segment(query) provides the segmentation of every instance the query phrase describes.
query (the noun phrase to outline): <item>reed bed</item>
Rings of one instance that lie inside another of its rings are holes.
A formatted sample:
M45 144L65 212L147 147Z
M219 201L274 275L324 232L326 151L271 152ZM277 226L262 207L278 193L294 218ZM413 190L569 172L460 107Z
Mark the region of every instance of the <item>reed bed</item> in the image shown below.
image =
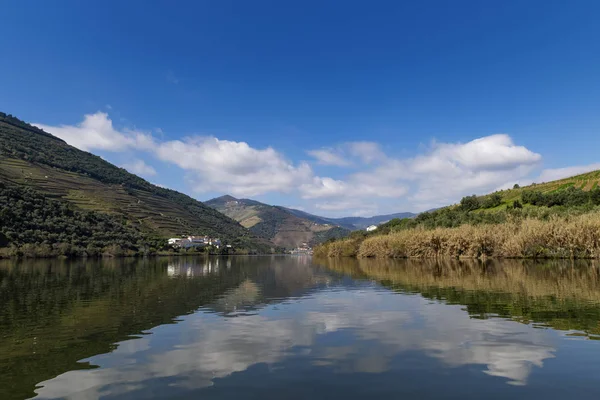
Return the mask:
M546 221L534 219L522 219L494 225L465 225L455 228L440 228L430 229L418 228L401 230L383 235L370 236L365 239L352 238L326 243L315 249L315 255L334 257L346 257L431 258L443 257L462 258L530 258L535 259L558 258L600 258L600 212L576 216L560 217L554 216Z

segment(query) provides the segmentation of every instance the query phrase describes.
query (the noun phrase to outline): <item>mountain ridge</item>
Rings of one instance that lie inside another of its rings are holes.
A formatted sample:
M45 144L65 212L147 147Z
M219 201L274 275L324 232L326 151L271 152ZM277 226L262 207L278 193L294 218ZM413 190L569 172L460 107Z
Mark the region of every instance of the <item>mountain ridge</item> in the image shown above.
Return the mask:
M339 238L347 235L350 230L327 221L316 221L295 215L284 207L270 205L251 199L239 199L229 195L224 195L204 202L205 204L232 218L257 235L271 241L276 245L288 248L300 247L305 243L311 245L317 244L331 238Z

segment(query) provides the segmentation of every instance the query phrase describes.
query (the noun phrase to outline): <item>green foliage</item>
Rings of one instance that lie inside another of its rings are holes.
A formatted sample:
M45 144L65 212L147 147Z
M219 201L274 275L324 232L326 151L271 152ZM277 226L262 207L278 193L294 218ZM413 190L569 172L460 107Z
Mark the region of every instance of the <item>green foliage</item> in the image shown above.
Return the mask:
M325 231L315 232L311 245L313 245L324 242L330 240L340 239L348 236L348 230L344 228L340 227L334 227ZM358 231L361 232L363 231Z
M467 196L461 199L460 204L460 209L463 211L472 211L480 208L481 207L481 203L479 199L476 195L471 195L473 196Z
M523 202L529 204L536 206L554 207L559 206L573 207L582 206L587 204L596 205L600 205L600 189L597 188L587 192L573 186L569 186L566 190L557 191L548 193L543 193L539 191L527 191L523 193L522 198Z
M490 195L485 198L481 205L483 209L484 208L494 208L502 204L502 198L501 194L496 192Z
M0 247L12 246L12 254L26 257L77 256L85 255L94 256L104 253L117 256L141 252L144 248L160 249L165 242L161 240L151 239L133 227L116 217L104 213L78 211L72 208L68 203L49 199L30 188L10 187L0 183Z
M513 187L513 189L519 189L520 187L520 185L519 184L515 184Z
M2 232L0 232L0 248L3 247L7 247L9 244L9 240L7 236Z

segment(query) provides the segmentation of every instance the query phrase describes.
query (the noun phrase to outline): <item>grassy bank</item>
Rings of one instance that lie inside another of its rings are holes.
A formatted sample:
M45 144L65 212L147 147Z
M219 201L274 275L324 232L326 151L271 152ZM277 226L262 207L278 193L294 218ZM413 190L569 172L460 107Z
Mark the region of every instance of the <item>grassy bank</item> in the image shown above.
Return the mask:
M497 224L463 225L452 228L436 228L430 229L420 226L408 229L393 230L386 234L370 236L356 236L343 240L328 242L316 248L314 252L316 256L341 257L360 257L423 258L450 257L457 258L531 258L535 259L550 258L600 258L600 212L594 212L575 216L563 216L553 215L547 220L528 218L509 218L506 222Z

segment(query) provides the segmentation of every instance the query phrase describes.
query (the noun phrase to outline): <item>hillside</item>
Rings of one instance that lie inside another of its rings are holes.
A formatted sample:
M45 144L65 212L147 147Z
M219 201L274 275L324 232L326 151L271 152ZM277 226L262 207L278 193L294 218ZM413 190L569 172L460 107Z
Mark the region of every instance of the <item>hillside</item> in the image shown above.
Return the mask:
M279 207L301 218L307 219L314 222L322 224L334 224L352 230L360 230L372 225L378 225L394 219L412 218L418 214L408 212L398 213L383 215L378 215L370 217L353 217L331 218L317 216L303 211L289 208Z
M330 243L316 250L316 254L370 257L437 257L442 255L456 257L561 258L600 258L600 170L550 182L521 187L517 185L512 189L495 192L484 196L466 196L457 204L432 211L422 213L411 219L394 219L382 225L374 232L355 232L348 239Z
M205 204L232 218L255 234L271 241L276 245L288 248L294 248L305 243L312 245L322 242L331 238L339 238L347 235L349 230L322 219L318 220L300 217L283 207L272 206L249 199L239 199L226 195L207 201Z
M93 212L105 215L145 236L163 238L176 235L189 234L209 235L247 249L268 249L270 244L254 235L235 221L198 201L181 193L153 185L141 178L113 165L94 155L80 150L45 132L4 113L0 113L0 182L9 188L34 190L37 197L41 196L43 200L67 205L77 211L85 213Z

